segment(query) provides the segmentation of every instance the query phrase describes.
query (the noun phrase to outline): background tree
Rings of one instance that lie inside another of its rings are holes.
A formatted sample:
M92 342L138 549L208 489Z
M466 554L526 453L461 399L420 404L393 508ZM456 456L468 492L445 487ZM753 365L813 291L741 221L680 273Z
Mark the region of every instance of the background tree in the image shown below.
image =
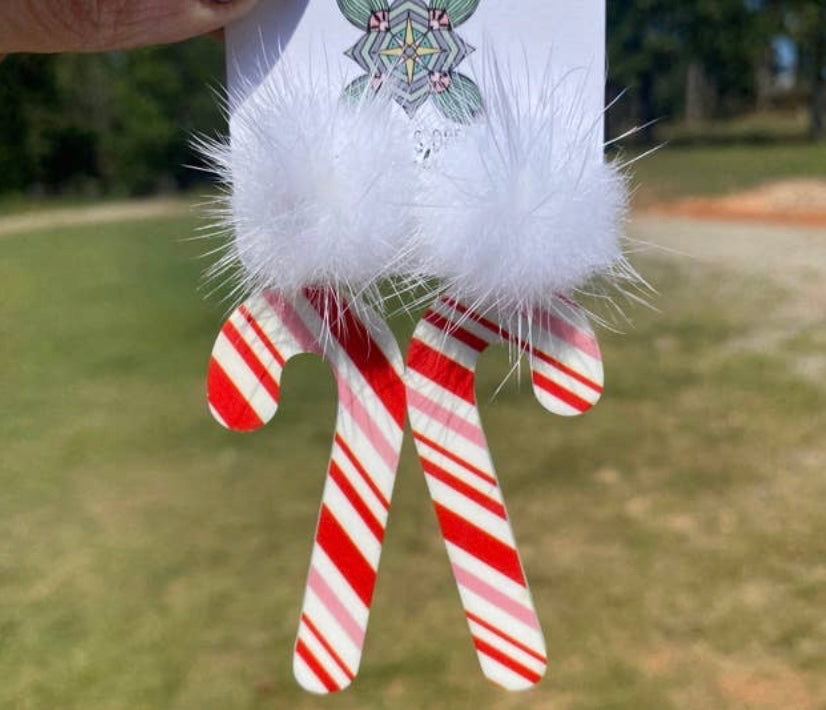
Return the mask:
M638 0L634 2L607 2L608 69L608 103L624 91L626 96L607 113L609 135L620 131L611 130L610 125L616 124L624 128L629 124L644 125L643 136L649 143L654 140L654 121L675 112L675 97L670 87L679 82L680 68L680 45L669 3L665 0Z
M643 135L650 143L654 138L654 128L650 122L661 119L718 117L731 115L753 105L757 94L758 69L771 42L771 25L758 5L741 0L697 0L676 5L666 0L639 0L628 2L608 0L609 94L627 90L631 104L618 108L620 122L647 125Z
M188 145L192 133L213 133L224 125L213 90L223 82L223 52L217 42L198 40L174 46L101 55L11 56L0 66L0 192L56 193L63 192L137 194L186 187L201 176L184 166L197 162ZM648 143L657 142L658 121L693 121L698 128L706 120L738 115L767 105L771 90L772 43L782 34L795 43L809 107L812 137L820 138L826 131L826 0L690 0L678 4L670 0L607 0L609 74L607 90L609 102L623 91L625 96L607 112L608 134L613 136L633 126L645 126L640 135Z
M803 73L807 75L810 86L810 121L812 138L817 139L824 137L824 114L826 114L826 0L788 0L781 3L784 25L798 45Z
M0 191L27 190L50 193L64 190L135 194L188 186L197 174L185 166L198 162L188 143L194 133L214 133L224 125L215 91L223 79L223 52L218 44L210 40L199 40L178 45L130 52L115 52L102 55L22 55L9 57L0 68Z
M21 56L10 58L2 68L0 75L0 192L18 189L39 180L39 168L35 156L45 150L49 142L43 127L50 114L56 110L59 103L54 78L54 58L47 56Z

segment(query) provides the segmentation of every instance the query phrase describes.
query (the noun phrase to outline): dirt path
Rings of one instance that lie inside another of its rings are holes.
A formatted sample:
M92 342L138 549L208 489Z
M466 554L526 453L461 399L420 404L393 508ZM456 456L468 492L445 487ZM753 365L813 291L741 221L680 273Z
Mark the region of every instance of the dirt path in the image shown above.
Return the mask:
M715 197L691 197L650 207L648 211L657 214L705 219L742 220L774 224L820 227L826 227L826 181L820 179L800 178L769 183L743 192Z
M646 214L633 217L630 229L631 239L641 242L643 251L651 249L682 256L696 262L731 269L745 273L764 275L792 288L801 286L800 279L807 281L811 279L826 281L826 228L786 226L742 222L699 220L686 218Z
M696 262L769 277L785 287L809 295L812 309L819 309L819 314L826 314L826 182L796 181L772 185L739 195L706 200L703 204L725 210L729 207L771 209L779 217L785 214L787 223L801 210L822 210L825 217L823 227L779 226L755 222L713 221L685 216L678 203L672 206L666 205L635 215L630 228L630 239L641 243L642 251L653 251ZM179 216L192 213L194 207L191 202L178 198L156 198L83 207L40 210L0 218L0 238L21 235L44 229L93 225L122 221ZM706 218L715 216L716 212L710 208L701 214Z
M631 237L660 249L683 255L693 261L771 279L810 305L811 315L826 321L826 190L826 181L815 179L797 179L770 183L747 191L717 197L689 198L655 206L636 215L631 226Z
M177 198L156 198L147 200L136 200L81 207L46 209L0 217L0 238L21 235L52 228L71 227L102 224L121 221L127 221L186 215L194 210L192 204L185 200Z
M730 350L781 353L788 368L817 386L826 387L826 229L710 221L647 215L634 218L629 237L640 242L639 247L645 254L659 254L672 261L689 265L696 264L748 277L752 288L759 288L764 281L767 289L778 286L778 297L768 305L759 322L749 329L748 335L717 354L724 358ZM721 282L721 293L697 293L698 299L716 301L725 309L724 288L728 285ZM653 284L661 290L667 290L668 284Z

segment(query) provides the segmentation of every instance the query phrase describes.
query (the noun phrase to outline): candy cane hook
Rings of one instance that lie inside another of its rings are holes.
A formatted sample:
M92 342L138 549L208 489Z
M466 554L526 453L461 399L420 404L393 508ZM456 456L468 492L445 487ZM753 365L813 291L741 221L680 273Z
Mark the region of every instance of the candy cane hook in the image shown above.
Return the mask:
M279 403L281 372L287 360L300 353L320 354L332 367L337 381L338 407L335 436L325 484L293 659L294 676L303 688L323 695L348 687L358 672L403 436L405 391L402 379L403 360L395 340L387 327L373 318L369 329L330 291L308 289L292 303L271 290L251 298L230 316L216 342L209 367L208 394L210 409L217 420L228 428L245 432L259 428L273 418Z
M409 416L417 448L482 670L490 680L510 690L526 689L539 682L547 667L545 644L482 427L475 396L475 369L480 353L493 343L508 342L529 355L534 394L548 411L563 415L581 414L597 402L602 392L603 372L599 349L585 314L567 299L557 299L554 310L521 318L513 333L458 302L444 297L427 311L414 333L407 360L406 379Z

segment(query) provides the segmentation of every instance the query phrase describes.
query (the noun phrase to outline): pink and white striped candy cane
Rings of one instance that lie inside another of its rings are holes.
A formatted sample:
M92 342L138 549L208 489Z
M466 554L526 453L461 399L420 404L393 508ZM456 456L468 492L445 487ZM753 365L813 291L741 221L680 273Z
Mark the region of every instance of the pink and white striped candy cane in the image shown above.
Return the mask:
M585 314L572 303L559 298L553 311L522 318L515 329L525 340L449 298L441 298L425 315L415 331L408 355L406 375L408 411L417 448L483 673L492 681L510 690L528 689L542 678L547 665L545 644L482 427L475 396L475 369L479 355L492 343L507 341L529 355L534 393L544 408L560 415L582 414L597 402L602 392L603 372L599 348Z
M330 291L308 290L293 303L272 290L253 297L235 311L224 325L213 350L208 377L208 400L213 415L224 427L247 432L261 427L273 417L278 407L281 373L286 361L298 353L319 353L331 366L337 379L338 409L335 435L314 544L294 655L294 674L301 687L321 695L341 690L352 682L359 667L402 441L405 411L402 357L393 335L383 323L368 328Z

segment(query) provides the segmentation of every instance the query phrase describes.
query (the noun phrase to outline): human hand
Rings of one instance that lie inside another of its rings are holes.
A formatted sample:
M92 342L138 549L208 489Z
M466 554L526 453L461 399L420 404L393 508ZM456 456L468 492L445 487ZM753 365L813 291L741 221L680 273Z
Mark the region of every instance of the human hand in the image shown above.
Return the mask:
M257 0L0 0L0 55L18 52L95 52L174 42L217 30L244 15L256 4Z

